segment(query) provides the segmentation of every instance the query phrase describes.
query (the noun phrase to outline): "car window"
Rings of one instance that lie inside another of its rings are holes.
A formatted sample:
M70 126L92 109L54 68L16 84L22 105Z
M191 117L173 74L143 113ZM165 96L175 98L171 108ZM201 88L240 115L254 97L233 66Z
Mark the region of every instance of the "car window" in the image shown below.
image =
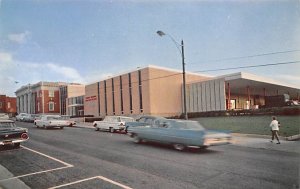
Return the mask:
M191 130L204 130L203 126L197 122L195 121L175 121L173 122L172 123L172 128L175 129Z
M164 121L160 120L162 121L160 121L158 126L161 128L169 128L170 124L168 122Z
M61 117L59 116L49 116L48 115L47 120L61 120Z
M11 122L0 122L0 129L7 128L17 127L15 125L15 123Z
M151 118L149 118L145 120L145 123L147 123L151 125L152 125L153 121Z
M134 122L134 119L132 118L122 118L121 121L126 122Z
M143 117L138 120L136 121L138 122L145 123L146 122L146 118Z

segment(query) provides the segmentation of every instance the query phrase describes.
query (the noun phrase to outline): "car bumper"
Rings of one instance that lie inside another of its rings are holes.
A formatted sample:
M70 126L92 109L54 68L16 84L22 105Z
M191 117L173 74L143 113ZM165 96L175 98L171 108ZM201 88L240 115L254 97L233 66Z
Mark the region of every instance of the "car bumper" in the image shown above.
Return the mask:
M9 139L0 141L0 146L8 145L12 145L12 144L24 142L28 140L30 138L26 139Z
M202 145L207 146L215 146L219 145L230 144L232 143L232 139L227 137L225 138L207 138L204 140L204 144Z

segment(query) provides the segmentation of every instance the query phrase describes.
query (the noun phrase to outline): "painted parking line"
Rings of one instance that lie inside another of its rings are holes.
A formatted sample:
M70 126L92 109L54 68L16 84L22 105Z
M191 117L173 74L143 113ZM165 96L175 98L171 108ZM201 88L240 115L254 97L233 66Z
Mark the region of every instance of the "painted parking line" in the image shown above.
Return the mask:
M68 186L80 183L91 180L96 179L104 180L105 181L118 186L125 189L132 189L132 188L117 182L102 176L97 176L93 177L84 179L69 183L53 187L49 188L50 189L55 189Z
M58 159L45 154L29 148L24 146L21 146L22 148L27 150L38 154L54 161L56 161L64 165L63 167L56 168L42 171L36 172L31 173L18 176L14 177L1 180L0 181L0 182L5 181L16 179L33 175L37 175L38 174L50 172L64 169L74 167L74 166L70 164L65 162Z
M30 151L38 154L42 156L46 157L50 159L58 162L65 165L65 166L72 167L74 166L72 165L60 160L45 154L34 150L24 146L21 147L23 148Z

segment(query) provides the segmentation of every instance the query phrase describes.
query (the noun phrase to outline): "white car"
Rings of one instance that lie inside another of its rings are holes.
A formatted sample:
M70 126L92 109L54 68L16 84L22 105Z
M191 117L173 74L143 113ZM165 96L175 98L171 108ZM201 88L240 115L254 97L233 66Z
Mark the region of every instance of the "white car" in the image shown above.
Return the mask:
M120 116L106 116L103 121L95 121L94 120L93 125L96 129L96 131L102 130L106 130L111 132L112 133L116 131L121 131L125 130L125 126L126 122L131 122L135 121L134 118L130 117Z
M23 121L30 116L30 114L24 113L20 113L20 114L16 116L16 121Z
M37 128L41 127L45 129L56 127L60 127L58 128L62 129L66 126L69 126L69 122L67 120L63 120L60 115L42 115L40 120L36 121L35 124Z
M61 117L63 120L67 120L69 122L69 126L71 127L75 125L76 125L76 121L71 119L71 116L69 115L61 115Z
M0 120L8 120L9 118L8 114L4 113L0 113Z

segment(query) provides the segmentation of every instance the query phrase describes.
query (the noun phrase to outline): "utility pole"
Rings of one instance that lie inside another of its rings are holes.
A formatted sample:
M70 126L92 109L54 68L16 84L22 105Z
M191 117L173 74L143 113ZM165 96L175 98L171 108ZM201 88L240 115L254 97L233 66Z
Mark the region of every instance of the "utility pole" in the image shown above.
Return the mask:
M182 61L183 77L183 96L184 112L184 119L187 120L188 118L187 112L186 101L186 80L185 71L184 52L184 43L182 39L181 43L181 47Z

